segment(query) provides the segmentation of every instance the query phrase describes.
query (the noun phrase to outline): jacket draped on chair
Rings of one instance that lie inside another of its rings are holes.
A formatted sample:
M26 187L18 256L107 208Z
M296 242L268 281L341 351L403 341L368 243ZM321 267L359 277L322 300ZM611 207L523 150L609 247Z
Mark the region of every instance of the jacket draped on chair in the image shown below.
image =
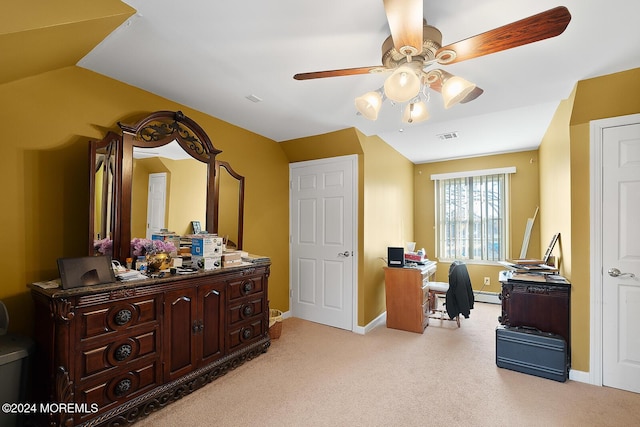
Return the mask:
M469 318L470 311L474 306L474 295L466 265L460 261L454 261L451 265L449 271L449 288L446 294L446 307L447 313L452 320L461 313L465 318Z

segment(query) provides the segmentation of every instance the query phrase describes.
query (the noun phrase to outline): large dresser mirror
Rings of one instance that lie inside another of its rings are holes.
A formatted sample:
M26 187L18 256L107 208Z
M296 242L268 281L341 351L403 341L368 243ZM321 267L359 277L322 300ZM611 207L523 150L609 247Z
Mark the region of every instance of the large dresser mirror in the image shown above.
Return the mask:
M130 241L133 237L149 238L151 233L163 228L185 235L192 233L192 220L203 224L202 229L226 238L230 249L242 249L243 234L244 180L227 162L216 160L216 156L220 153L200 126L179 111L158 111L132 125L118 123L123 133L109 132L103 140L90 142L90 223L89 255L110 253L114 259L123 260L131 255Z

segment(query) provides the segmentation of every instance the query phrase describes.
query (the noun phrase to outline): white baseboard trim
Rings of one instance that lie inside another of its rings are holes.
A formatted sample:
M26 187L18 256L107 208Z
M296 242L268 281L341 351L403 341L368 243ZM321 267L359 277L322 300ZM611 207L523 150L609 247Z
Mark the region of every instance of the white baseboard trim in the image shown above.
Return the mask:
M481 291L474 291L474 297L475 301L482 302L497 304L501 304L501 300L499 298L500 293Z
M285 311L287 312L283 312L282 317L284 319L292 317L291 311Z
M381 324L386 325L386 311L379 315L379 316L363 327L357 325L353 328L352 332L363 335L369 332L379 325Z
M589 384L590 382L590 376L589 372L579 371L571 369L570 368L569 375L569 379L574 381L581 382Z

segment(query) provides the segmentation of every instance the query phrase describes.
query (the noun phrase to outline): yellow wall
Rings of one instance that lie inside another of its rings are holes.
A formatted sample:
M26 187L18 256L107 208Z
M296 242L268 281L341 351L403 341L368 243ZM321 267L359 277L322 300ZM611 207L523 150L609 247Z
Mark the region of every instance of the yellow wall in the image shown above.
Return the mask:
M359 290L360 305L364 311L361 325L365 325L386 310L384 274L383 268L386 264L387 246L405 246L405 242L413 240L414 209L413 204L413 164L378 137L359 135L364 152L364 220L362 237L364 250L361 257L364 265L361 282L365 285Z
M556 206L556 213L551 209L543 210L541 221L545 230L556 230L562 232L562 271L572 283L571 330L572 368L581 371L589 371L590 321L590 291L591 281L589 266L591 261L590 246L590 172L589 168L590 120L640 113L640 68L578 82L572 96L560 105L540 147L541 203Z
M73 66L0 85L0 113L6 124L2 140L3 155L0 159L0 177L6 184L3 196L5 209L0 210L0 221L5 230L3 239L10 248L10 256L3 257L3 283L0 289L0 298L8 307L11 318L10 329L30 334L33 328L32 302L26 286L30 282L58 277L56 259L65 256L82 256L88 253L88 173L88 140L103 138L108 130L118 131L117 122L132 123L156 110L181 110L200 125L208 134L217 148L223 151L218 158L229 162L238 173L246 177L244 247L252 253L268 255L272 260L269 295L271 306L288 308L288 161L279 145L275 142L176 103L78 67Z
M510 259L519 256L527 220L533 216L539 201L538 151L526 151L522 152L421 164L414 167L415 191L415 235L417 247L425 247L429 259L435 259L435 187L430 175L436 174L516 166L516 173L511 175L510 185L509 234ZM498 265L469 263L468 268L473 288L489 292L501 292L498 281L498 273L505 268ZM536 218L532 232L527 254L530 258L542 256L540 245L540 231L539 222ZM436 281L447 281L449 264L439 263L436 275ZM483 287L483 277L490 277L491 286Z

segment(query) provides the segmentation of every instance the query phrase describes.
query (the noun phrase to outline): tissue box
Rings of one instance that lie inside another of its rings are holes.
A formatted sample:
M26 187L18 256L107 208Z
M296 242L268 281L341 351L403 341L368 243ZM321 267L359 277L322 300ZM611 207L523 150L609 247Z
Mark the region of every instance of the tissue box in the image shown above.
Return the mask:
M405 261L411 262L415 262L420 263L425 261L425 259L424 254L419 254L415 252L405 252L404 255Z
M192 242L191 253L193 256L208 257L219 257L222 255L223 247L223 239L220 237L209 235L196 235L192 237Z
M223 252L222 257L222 266L225 267L241 265L242 261L242 256L240 251L231 251L229 252Z

